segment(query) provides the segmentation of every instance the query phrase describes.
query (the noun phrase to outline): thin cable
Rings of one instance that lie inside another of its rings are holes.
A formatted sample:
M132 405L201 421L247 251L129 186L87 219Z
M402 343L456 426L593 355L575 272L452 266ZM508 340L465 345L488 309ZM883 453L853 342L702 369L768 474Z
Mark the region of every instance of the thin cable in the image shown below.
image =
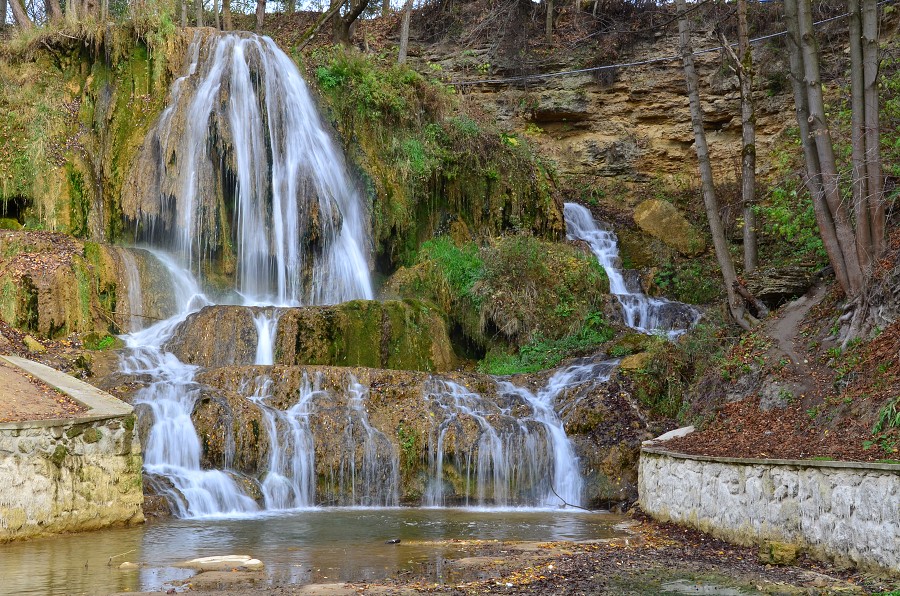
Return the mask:
M458 87L487 84L499 84L520 82L537 79L543 79L616 69L657 63L668 62L682 59L682 55L673 55L645 60L598 66L572 70L504 78L472 81L461 81L445 83L446 85ZM771 39L787 35L787 31L775 33L751 39L749 43L754 44ZM725 46L718 46L696 51L692 55L696 56L723 50ZM815 22L814 26L822 25L837 20L845 18L851 13L844 14ZM892 4L897 0L882 0L877 5ZM737 47L738 42L729 44L730 47Z

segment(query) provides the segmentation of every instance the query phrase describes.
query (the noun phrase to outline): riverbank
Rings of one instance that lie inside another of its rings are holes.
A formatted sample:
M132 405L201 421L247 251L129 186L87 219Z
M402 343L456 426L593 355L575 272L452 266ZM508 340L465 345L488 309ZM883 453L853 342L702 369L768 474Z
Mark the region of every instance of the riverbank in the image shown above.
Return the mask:
M443 561L441 573L443 583L434 583L435 569L430 566L368 583L322 583L302 585L261 585L261 575L237 572L201 573L174 588L177 592L226 596L251 593L284 595L421 594L574 594L646 595L666 593L735 595L756 594L876 594L900 587L900 582L891 582L874 576L847 571L802 557L792 566L776 566L760 563L755 549L733 546L696 531L653 521L635 508L625 524L627 536L608 540L573 542L447 542L463 553L461 557Z

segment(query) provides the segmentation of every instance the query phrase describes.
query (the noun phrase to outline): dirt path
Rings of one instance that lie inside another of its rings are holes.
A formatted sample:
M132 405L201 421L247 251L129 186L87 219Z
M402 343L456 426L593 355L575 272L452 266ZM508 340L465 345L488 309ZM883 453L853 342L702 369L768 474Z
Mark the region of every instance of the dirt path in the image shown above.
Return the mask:
M58 419L71 418L85 411L85 408L64 394L59 392L22 371L18 368L0 359L0 422L12 422L29 420Z
M766 324L766 333L776 341L778 347L783 354L790 358L791 362L800 369L808 369L806 358L801 357L796 349L795 342L799 336L800 324L812 308L821 302L827 292L825 285L819 284L811 289L806 295L786 305L783 312L776 318Z

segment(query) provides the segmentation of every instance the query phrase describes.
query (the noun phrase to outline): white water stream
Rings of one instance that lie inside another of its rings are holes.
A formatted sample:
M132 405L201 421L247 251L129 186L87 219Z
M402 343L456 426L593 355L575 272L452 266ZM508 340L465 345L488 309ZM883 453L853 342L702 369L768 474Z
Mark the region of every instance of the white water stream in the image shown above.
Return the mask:
M699 320L700 314L698 310L688 305L659 298L648 297L641 290L637 281L629 286L623 274L616 235L610 230L602 229L593 218L589 210L583 206L573 203L564 203L564 214L568 239L579 239L587 242L592 251L607 274L610 286L610 292L616 296L621 306L624 322L628 327L647 334L663 332L670 337L675 337L685 332Z

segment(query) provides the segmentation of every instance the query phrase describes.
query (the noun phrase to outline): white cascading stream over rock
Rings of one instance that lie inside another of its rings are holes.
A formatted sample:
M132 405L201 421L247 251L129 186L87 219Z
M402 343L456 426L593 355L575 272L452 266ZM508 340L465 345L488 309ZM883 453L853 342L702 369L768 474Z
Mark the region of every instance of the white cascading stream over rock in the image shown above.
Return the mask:
M145 210L144 227L151 238L158 227L166 230L166 241L187 267L200 278L214 248L233 241L236 260L235 288L247 304L299 305L336 303L373 296L367 257L370 242L363 201L349 177L343 156L323 124L312 97L296 65L271 39L250 34L229 33L209 37L204 43L194 40L188 74L176 81L155 132L159 144L157 196L142 199L159 203ZM233 211L230 227L231 239L223 242L218 224L223 211ZM232 197L234 205L222 206Z
M611 230L602 229L593 218L588 209L575 203L564 203L564 216L568 239L578 239L587 242L600 264L607 273L611 293L616 296L621 306L624 322L629 327L646 334L665 333L670 337L675 337L685 332L699 320L700 313L694 308L685 304L664 299L647 297L640 289L637 283L630 289L621 269L617 238Z
M144 405L153 417L144 455L145 470L181 517L246 514L260 509L227 471L201 469L202 446L190 416L201 391L194 379L197 370L160 349L187 315L211 303L199 287L214 240L220 201L216 189L233 183L233 189L220 191L233 197L232 218L228 224L236 258L235 289L246 305L328 304L373 297L367 258L370 243L363 201L347 174L344 158L324 126L297 66L270 39L249 34L218 34L203 39L199 33L190 46L187 72L173 83L168 104L155 128L159 180L150 186L149 208L141 208L145 238L173 279L177 315L125 337L129 350L121 365L122 373L151 380L136 394L135 403ZM265 415L273 439L271 477L263 487L266 507L276 509L311 506L314 499L312 437L304 423L311 387L289 411L275 414L260 395L252 396ZM278 313L273 307L255 316L258 334L257 364L272 364ZM289 436L290 454L276 442ZM227 158L227 175L220 169Z

